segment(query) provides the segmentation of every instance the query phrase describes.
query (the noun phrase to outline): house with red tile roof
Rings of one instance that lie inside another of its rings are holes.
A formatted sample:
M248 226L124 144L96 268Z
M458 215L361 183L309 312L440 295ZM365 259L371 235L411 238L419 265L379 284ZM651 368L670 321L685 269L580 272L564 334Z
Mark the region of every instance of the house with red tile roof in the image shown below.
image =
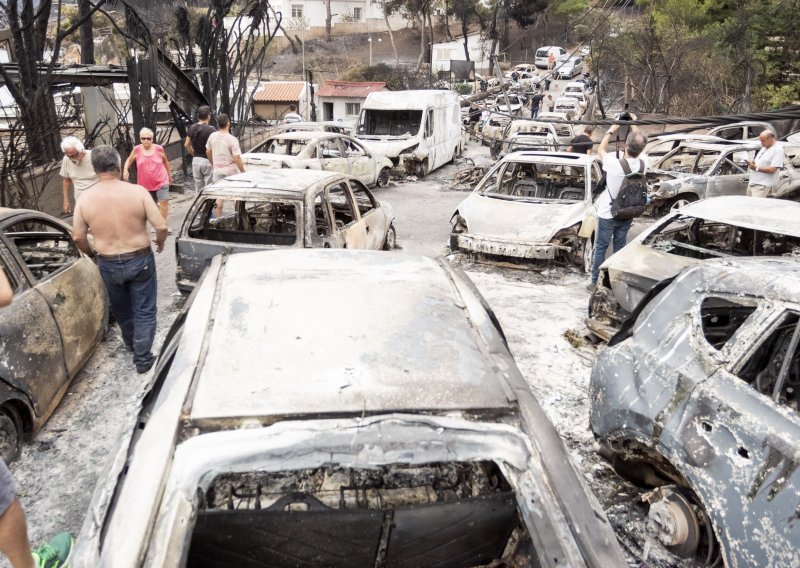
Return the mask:
M302 81L271 81L262 83L260 88L252 95L253 114L269 121L280 121L289 112L289 105L295 105L297 112L306 120L311 120L311 89L309 83Z
M334 121L355 122L360 112L361 106L369 93L389 90L384 82L353 82L333 80L329 80L318 90L317 95L321 112L319 113L322 120L327 121Z

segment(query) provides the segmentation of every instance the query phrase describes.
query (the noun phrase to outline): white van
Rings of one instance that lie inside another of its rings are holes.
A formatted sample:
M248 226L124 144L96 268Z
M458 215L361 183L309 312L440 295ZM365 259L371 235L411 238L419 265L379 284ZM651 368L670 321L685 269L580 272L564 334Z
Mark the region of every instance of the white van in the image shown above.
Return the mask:
M564 48L556 46L545 46L540 48L536 51L534 63L539 68L548 68L548 61L551 53L557 58L566 54L566 50Z
M415 90L411 91L385 91L369 93L363 105L357 125L356 136L372 153L385 156L411 173L421 177L458 157L464 146L460 116L460 98L456 92L447 90Z

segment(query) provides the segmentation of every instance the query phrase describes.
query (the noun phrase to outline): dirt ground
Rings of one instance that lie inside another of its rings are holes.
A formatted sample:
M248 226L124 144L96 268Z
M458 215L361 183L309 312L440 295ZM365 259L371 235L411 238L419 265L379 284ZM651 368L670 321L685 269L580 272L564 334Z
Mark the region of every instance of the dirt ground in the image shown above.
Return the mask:
M641 491L621 480L593 450L593 439L588 427L588 383L596 348L580 338L587 332L583 324L588 300L587 277L574 267L540 266L526 270L506 268L474 262L460 254L450 254L447 248L450 214L467 194L449 189L452 175L467 164L461 162L441 169L420 181L393 181L388 188L375 190L377 198L393 206L399 247L403 252L435 256L443 255L466 270L496 312L520 369L569 449L575 464L608 514L633 566L692 566L677 559L645 534L645 509L638 499ZM151 375L138 376L122 344L117 327L111 327L107 337L79 375L49 422L24 448L21 458L12 467L35 546L59 531L79 532L95 485L124 426L132 418ZM174 239L169 237L166 250L157 257L159 322L156 347L158 347L183 302L175 286ZM174 196L169 225L176 234L194 195ZM479 165L490 165L488 149L471 142L466 154ZM564 338L566 331L573 331L578 340L577 348Z

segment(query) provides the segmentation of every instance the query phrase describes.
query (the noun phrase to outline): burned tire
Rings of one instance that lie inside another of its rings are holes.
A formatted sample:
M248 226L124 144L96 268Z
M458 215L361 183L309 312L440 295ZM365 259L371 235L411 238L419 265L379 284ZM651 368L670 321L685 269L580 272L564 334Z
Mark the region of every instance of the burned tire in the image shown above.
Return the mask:
M384 244L382 249L388 251L396 249L396 231L393 224L389 226Z
M418 179L420 179L424 177L426 172L425 171L425 166L423 162L418 162L415 167L415 174Z
M0 409L0 456L7 464L12 462L17 459L21 450L23 435L22 421L17 410L9 404L4 404Z
M497 159L499 152L500 152L502 143L500 141L496 141L490 144L490 155L493 159Z
M376 182L376 186L380 188L384 188L388 186L389 182L390 174L390 169L387 167L385 167L380 170Z
M582 244L572 254L572 258L573 264L581 268L584 273L591 273L594 253L593 239L594 235L592 234L591 236L583 240Z

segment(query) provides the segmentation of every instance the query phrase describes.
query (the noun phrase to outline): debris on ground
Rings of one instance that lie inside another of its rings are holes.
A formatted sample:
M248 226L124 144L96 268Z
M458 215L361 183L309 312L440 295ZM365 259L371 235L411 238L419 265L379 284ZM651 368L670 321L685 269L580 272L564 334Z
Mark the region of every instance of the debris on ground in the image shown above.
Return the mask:
M562 335L567 342L573 347L577 349L581 347L584 343L584 338L582 333L577 330L572 328L569 328L564 331Z

